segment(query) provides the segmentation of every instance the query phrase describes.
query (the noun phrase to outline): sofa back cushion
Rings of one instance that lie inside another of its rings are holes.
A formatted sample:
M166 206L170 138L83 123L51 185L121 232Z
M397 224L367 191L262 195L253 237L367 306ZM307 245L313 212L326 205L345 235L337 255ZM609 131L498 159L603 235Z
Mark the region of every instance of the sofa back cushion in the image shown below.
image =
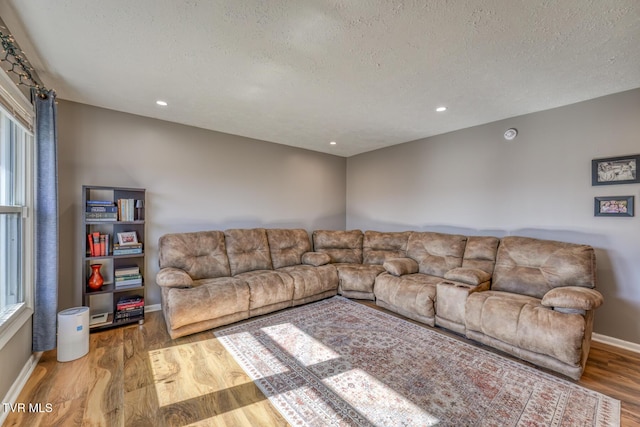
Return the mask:
M481 270L487 273L492 274L494 270L498 247L499 243L499 239L495 237L485 236L468 236L466 244L462 263L462 267L467 268L472 268Z
M272 264L267 237L266 230L262 228L254 229L229 229L224 232L231 273L234 276L241 273L257 270L272 270Z
M186 271L193 280L230 276L230 266L225 247L225 237L223 231L204 231L198 232L167 234L159 238L159 268L175 267Z
M311 251L311 245L308 233L303 229L266 229L273 268L276 269L284 267L302 264L301 258L304 253Z
M363 259L362 245L363 243L363 234L361 230L338 231L339 230L317 230L313 232L313 243L315 251L327 253L331 258L331 263L362 263Z
M431 232L412 232L408 240L407 255L418 263L420 273L427 274L440 277L444 277L445 273L454 268L461 267L465 248L466 237L461 235L447 234Z
M595 256L592 246L524 237L510 236L503 238L499 245L491 289L527 295L538 298L542 298L546 292L554 288L565 286L580 286L594 289L596 283Z
M387 259L394 258L401 258L406 257L407 242L411 232L389 232L365 231L363 242L363 262L366 264L378 264L382 265Z

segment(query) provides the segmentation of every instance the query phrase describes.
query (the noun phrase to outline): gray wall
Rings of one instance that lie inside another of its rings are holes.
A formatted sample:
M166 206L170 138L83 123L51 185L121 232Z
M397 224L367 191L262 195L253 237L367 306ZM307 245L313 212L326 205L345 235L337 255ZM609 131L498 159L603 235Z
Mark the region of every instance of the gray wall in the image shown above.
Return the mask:
M30 318L18 331L0 350L0 362L2 373L0 376L0 399L5 398L27 362L32 354L32 322ZM5 408L0 408L0 416L2 416L2 412ZM7 399L1 401L8 403Z
M298 227L310 230L321 228L344 229L346 206L345 190L346 159L338 157L196 128L65 101L59 101L59 197L60 225L60 282L59 299L60 309L80 304L82 287L81 266L85 237L81 225L81 185L100 185L147 188L146 239L147 304L160 304L160 291L153 281L158 268L157 240L165 233L216 229L262 227Z
M594 196L635 196L636 204L640 203L640 184L591 186L591 162L593 158L640 154L640 89L523 116L399 145L352 157L347 160L347 228L382 230L425 229L468 234L521 235L591 244L597 250L598 288L605 296L605 304L596 312L594 332L640 344L640 213L634 217L612 218L594 217ZM513 142L504 141L502 134L510 127L518 128L520 134ZM456 114L454 105L446 114Z

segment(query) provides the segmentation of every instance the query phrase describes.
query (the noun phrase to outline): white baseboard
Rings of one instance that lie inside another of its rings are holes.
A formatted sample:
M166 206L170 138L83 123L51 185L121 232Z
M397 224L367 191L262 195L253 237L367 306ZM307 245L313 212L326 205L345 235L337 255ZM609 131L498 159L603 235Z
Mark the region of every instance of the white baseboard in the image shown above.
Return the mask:
M151 312L160 311L161 309L161 305L159 304L156 304L152 305L145 305L144 310L145 308L145 312Z
M37 365L43 352L38 352L32 354L23 367L20 373L2 401L4 403L8 403L15 404L18 398L20 393ZM0 411L0 427L4 422L9 413L8 411L4 411L4 406L2 411Z
M628 350L634 352L640 353L640 344L635 343L595 333L592 333L592 340L595 341L613 346Z

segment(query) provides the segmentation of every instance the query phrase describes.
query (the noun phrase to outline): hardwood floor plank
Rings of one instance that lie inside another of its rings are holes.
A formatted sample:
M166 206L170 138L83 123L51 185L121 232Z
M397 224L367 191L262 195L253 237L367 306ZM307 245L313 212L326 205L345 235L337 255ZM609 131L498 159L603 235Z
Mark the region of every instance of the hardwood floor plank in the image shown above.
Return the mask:
M167 426L166 422L160 409L158 403L157 392L154 385L150 385L129 392L125 394L124 405L124 425L129 426L139 426L162 427Z
M122 346L116 347L100 347L90 353L89 360L94 372L93 381L87 385L87 403L83 420L83 423L87 425L115 425L109 421L114 417L118 420L123 416L119 414L124 403L124 391L122 386L123 366L123 361Z
M147 313L144 325L133 325L90 334L90 353L85 357L65 363L57 362L55 350L44 353L18 398L17 402L52 404L53 413L12 412L8 416L4 426L149 426L158 427L189 426L288 426L286 421L210 331L203 332L174 340L170 339L161 312ZM622 426L640 426L640 354L601 343L593 342L584 376L576 383L620 400ZM435 328L440 332L470 343L466 338ZM364 303L378 309L373 303Z

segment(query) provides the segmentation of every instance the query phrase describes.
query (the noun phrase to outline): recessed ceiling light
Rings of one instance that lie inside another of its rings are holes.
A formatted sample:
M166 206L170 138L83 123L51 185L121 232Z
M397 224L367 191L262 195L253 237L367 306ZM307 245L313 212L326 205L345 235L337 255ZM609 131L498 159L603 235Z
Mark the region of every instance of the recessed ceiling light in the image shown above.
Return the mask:
M441 106L439 107L437 107L436 110L438 112L443 112L447 110L447 107Z
M169 104L165 101L159 100L155 102L157 103L156 104L160 106L166 106Z
M332 141L331 140L330 145L337 145L337 142L336 141Z

